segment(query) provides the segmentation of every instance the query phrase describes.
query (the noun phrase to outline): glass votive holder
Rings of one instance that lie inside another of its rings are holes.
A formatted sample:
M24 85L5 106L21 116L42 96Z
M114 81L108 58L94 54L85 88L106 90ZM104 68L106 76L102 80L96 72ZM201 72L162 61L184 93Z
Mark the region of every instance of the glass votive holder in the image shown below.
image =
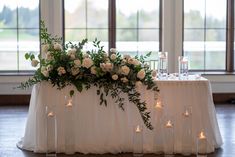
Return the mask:
M57 142L56 121L55 106L53 105L51 106L46 106L46 156L54 157L58 156L56 154Z
M134 126L133 133L133 156L135 157L139 157L143 156L143 127L140 125L136 125L138 126Z
M159 52L158 55L158 77L159 79L163 79L163 80L168 78L168 52Z
M164 153L165 157L173 157L174 155L174 126L172 122L172 120L167 120L164 125L165 129L164 130Z
M201 131L199 134L198 138L197 139L197 157L207 157L207 148L208 144L207 139L205 132Z
M183 116L182 121L183 122L182 129L182 154L186 156L189 156L192 152L192 107L190 106L184 106L184 109L182 115Z
M74 114L75 116L74 109L74 102L71 96L65 96L65 100L64 113L65 132L65 154L74 154L75 152L75 126L73 125L74 123Z
M183 56L179 56L178 59L179 73L179 79L182 80L188 79L188 58Z

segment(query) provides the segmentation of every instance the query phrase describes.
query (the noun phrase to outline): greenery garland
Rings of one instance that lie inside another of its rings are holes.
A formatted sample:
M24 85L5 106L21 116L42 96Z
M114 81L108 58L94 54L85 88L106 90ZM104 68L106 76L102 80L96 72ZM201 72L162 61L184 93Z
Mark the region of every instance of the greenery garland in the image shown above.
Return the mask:
M104 47L100 46L100 42L96 39L93 43L94 49L92 50L84 51L84 47L88 42L86 38L77 44L70 42L62 46L62 39L57 37L52 37L48 32L43 21L41 21L41 27L40 34L42 42L41 52L36 60L34 53L26 53L25 58L31 61L31 65L38 68L32 78L27 81L20 84L19 88L25 89L41 81L49 81L54 86L56 86L61 89L68 85L74 85L79 92L81 92L85 89L87 90L92 86L98 87L97 94L100 98L100 105L108 105L106 98L107 96L111 96L122 110L124 110L124 98L120 96L122 92L127 94L129 101L135 104L139 111L146 127L152 131L153 127L150 121L150 112L147 111L146 102L140 99L140 94L136 88L142 85L146 85L148 90L158 91L157 85L153 80L154 73L145 63L145 59L150 56L151 52L144 56L136 56L132 58L128 55L123 56L116 51L116 49L110 49L110 56L104 51ZM70 94L71 98L75 93L71 89Z

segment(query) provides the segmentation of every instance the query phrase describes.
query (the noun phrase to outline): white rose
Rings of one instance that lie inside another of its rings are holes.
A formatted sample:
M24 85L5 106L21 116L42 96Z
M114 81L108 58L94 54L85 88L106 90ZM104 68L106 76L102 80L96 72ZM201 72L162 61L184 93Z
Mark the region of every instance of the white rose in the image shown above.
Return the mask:
M137 73L137 78L139 78L141 80L145 78L145 71L146 70L142 69Z
M135 60L134 58L133 63L135 66L140 65L140 61L136 59Z
M116 53L116 49L114 48L110 48L110 52L112 53Z
M117 57L116 54L112 54L110 57L113 62Z
M74 48L68 51L68 56L71 58L69 59L73 59L71 60L75 59L76 53L77 50Z
M152 72L152 77L156 77L157 76L157 72L158 71L154 70Z
M31 64L34 68L35 67L38 65L39 61L35 59L34 58L31 62Z
M47 71L45 66L42 66L41 71L41 72L45 77L49 77L49 72Z
M135 86L138 88L142 86L142 82L140 81L136 81Z
M48 65L46 68L49 73L51 70L53 70L53 66L52 65Z
M127 83L128 81L129 80L125 77L121 78L121 80L123 83Z
M76 67L80 67L81 65L81 61L79 59L75 59L77 60L74 60L74 63Z
M65 67L59 67L58 69L57 67L58 75L60 75L60 76L66 73L65 69L63 68Z
M54 43L53 48L54 46L54 50L61 51L62 50L62 46L58 43Z
M119 79L118 78L118 76L119 75L116 74L112 75L112 79L115 80Z
M92 66L90 70L92 72L90 73L96 75L97 71L96 73L96 66Z
M134 63L134 59L133 58L129 58L128 61L129 64L133 64Z
M83 53L83 58L88 58L89 56L86 52L84 55Z
M46 54L49 49L50 45L49 47L49 44L42 44L41 47L42 54Z
M87 68L87 69L91 67L93 65L93 61L89 58L84 58L82 64L82 66Z
M54 58L51 52L47 52L46 56L46 60L49 61L53 60Z
M104 58L108 58L108 54L106 53L103 54Z
M77 75L80 71L79 68L75 67L72 67L71 70L71 72L73 76Z
M125 65L121 67L121 73L124 75L128 75L130 71L130 68L127 66Z
M124 55L123 58L127 60L132 57L129 55Z

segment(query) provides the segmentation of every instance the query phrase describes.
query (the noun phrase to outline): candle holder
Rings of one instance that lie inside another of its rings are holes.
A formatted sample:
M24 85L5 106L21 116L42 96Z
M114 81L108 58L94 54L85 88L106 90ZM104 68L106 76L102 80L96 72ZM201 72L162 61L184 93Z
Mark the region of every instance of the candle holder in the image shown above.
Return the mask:
M183 56L179 56L178 59L179 73L179 79L182 80L188 79L188 58Z
M65 154L74 154L75 152L75 129L73 124L72 126L74 119L74 102L71 96L65 96L65 100L64 113L65 133Z
M186 156L189 156L192 152L192 107L190 106L184 106L184 109L182 115L183 117L182 122L183 120L182 131L182 154Z
M168 53L166 52L159 52L158 55L159 60L158 61L158 75L159 79L167 79L168 75Z
M164 151L165 157L173 157L174 155L174 126L172 120L167 120L164 126L165 127L164 138Z
M135 157L139 157L143 156L143 127L139 125L138 125L134 127L133 134L133 156Z
M207 157L207 148L208 144L206 135L204 131L201 131L199 134L198 138L197 139L197 157Z
M163 140L164 142L163 136L160 135L163 135L164 131L163 130L163 124L162 126L163 120L163 112L164 114L163 109L164 109L163 106L162 102L160 98L159 97L156 101L156 103L154 107L155 108L154 113L155 111L155 124L154 128L155 132L154 137L154 150L155 154L163 154Z
M53 105L51 106L46 106L46 156L54 157L58 156L56 154L57 142L57 138L56 125L56 121L55 106Z

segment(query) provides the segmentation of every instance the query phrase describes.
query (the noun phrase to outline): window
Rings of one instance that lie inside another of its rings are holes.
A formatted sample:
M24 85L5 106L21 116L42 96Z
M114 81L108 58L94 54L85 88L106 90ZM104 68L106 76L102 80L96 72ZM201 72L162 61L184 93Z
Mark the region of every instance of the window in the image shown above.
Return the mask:
M81 39L86 38L90 41L94 40L96 37L104 43L102 43L105 47L107 51L110 47L107 45L115 45L120 53L130 54L131 56L143 54L147 52L152 51L153 53L152 58L155 59L157 58L157 53L155 53L159 51L159 34L160 30L159 17L159 6L160 0L149 0L145 1L141 0L134 1L118 0L98 0L100 1L92 0L68 0L64 1L65 13L65 41L81 41ZM112 20L117 19L114 21Z
M226 70L226 17L227 5L226 0L184 0L184 34L183 49L184 55L189 57L190 63L190 70Z
M28 0L22 0L18 1L12 0L3 0L0 4L0 71L18 71L33 70L29 62L25 61L24 54L31 51L38 55L39 51L39 0L30 0L30 4Z

